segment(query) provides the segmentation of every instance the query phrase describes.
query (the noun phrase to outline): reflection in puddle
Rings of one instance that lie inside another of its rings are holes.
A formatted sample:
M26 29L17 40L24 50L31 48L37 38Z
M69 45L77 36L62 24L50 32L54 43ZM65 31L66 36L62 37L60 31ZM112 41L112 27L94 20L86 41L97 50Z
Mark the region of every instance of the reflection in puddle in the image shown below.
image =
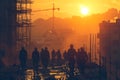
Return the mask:
M38 80L44 80L49 77L53 77L57 80L66 80L66 73L60 70L61 69L56 70L58 69L50 69L49 72L43 73L42 74L40 69L40 73L39 71L37 75L36 71L35 73L33 69L29 69L25 71L27 72L26 73L25 80L35 80L36 77L38 79L36 80L40 79Z

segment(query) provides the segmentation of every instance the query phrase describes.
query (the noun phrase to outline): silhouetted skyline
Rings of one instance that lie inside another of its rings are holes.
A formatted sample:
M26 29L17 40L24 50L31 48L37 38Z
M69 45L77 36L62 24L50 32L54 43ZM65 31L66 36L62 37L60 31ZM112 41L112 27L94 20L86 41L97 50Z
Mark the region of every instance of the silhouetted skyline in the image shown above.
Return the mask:
M112 8L110 9L104 13L99 14L95 14L87 17L74 16L71 18L65 18L55 17L54 21L55 25L54 23L55 32L52 34L49 33L52 28L53 24L52 25L53 18L45 19L39 18L32 23L32 36L31 34L32 38L32 42L36 45L34 46L37 46L37 44L41 46L41 47L47 45L47 44L50 45L52 44L52 46L49 47L56 48L60 48L64 49L65 48L71 43L75 44L76 47L79 47L79 45L83 46L83 45L87 47L88 49L89 45L89 35L91 34L95 34L99 33L99 23L100 23L104 20L109 21L107 20L111 20L113 21L118 15L118 10L114 8ZM51 44L49 44L50 42ZM52 39L54 40L51 40Z

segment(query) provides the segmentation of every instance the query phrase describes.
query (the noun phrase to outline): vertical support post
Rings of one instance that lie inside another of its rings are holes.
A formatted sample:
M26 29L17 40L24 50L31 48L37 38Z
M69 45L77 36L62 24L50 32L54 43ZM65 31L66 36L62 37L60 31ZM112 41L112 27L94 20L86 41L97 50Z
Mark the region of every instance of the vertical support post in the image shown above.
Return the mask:
M53 1L53 20L52 31L54 30L54 17L55 19L54 15L55 5Z
M96 42L97 44L97 38L95 33L94 37L95 35L95 47L94 45L95 51L95 62L97 62L97 54L96 56L97 47Z
M91 48L91 33L90 35L90 61L91 63L92 56L91 51L92 53Z

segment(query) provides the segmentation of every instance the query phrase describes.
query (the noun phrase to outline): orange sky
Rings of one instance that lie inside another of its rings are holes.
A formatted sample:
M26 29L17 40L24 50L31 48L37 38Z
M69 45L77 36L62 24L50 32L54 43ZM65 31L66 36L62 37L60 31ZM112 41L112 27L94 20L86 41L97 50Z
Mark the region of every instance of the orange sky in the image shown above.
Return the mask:
M105 12L106 11L110 8L115 8L120 9L120 4L119 6L120 0L54 0L55 6L55 7L60 8L60 11L55 11L55 16L60 17L70 17L74 15L79 16L81 16L80 10L80 6L85 6L89 8L89 15L92 14ZM34 12L34 10L47 9L52 8L52 6L53 0L34 0L33 4L32 6ZM33 20L39 18L39 17L42 18L48 18L52 16L52 12L51 10L49 11L44 11L33 13L32 18L33 16Z
M98 13L103 13L107 11L111 8L115 8L119 10L120 8L120 4L119 6L120 0L54 0L55 6L56 8L60 8L60 11L55 10L55 15L56 17L60 17L65 18L75 16L82 16L80 12L80 6L84 6L89 8L89 15L95 14ZM91 19L93 18L91 17L87 18L84 18L82 22L81 20L81 24L80 21L73 21L69 26L69 24L64 26L64 23L63 26L59 24L60 28L62 27L64 28L68 27L66 28L73 28L69 30L73 30L75 33L70 34L69 37L67 34L67 38L65 35L65 41L64 41L66 45L69 45L71 43L78 45L78 43L84 44L84 42L80 42L78 38L81 38L77 36L81 34L83 35L84 34L90 35L88 34L92 33L94 34L99 32L99 24L98 24L102 19L98 17L98 18ZM52 8L53 0L33 0L34 2L32 6L33 10L33 11L36 10L50 9ZM38 12L33 12L32 19L33 21L38 18L43 18L47 19L51 17L52 17L52 10L48 11L42 11ZM39 35L43 30L43 29L47 29L48 26L48 28L50 27L49 23L48 25L44 25L42 26L44 27L33 27L37 29L34 30L35 33ZM38 37L43 39L43 37L37 36L35 37L39 38ZM58 31L59 29L58 25L57 28L56 27L55 25L56 30L58 27ZM43 28L42 31L40 31L41 29L38 28ZM39 25L39 21L36 26ZM88 44L90 44L85 42L87 46ZM77 19L73 19L71 20L75 20ZM42 24L40 24L41 26L43 25ZM109 16L108 14L107 18ZM101 17L104 18L104 17L105 16ZM82 36L81 39L83 38ZM55 42L54 44L56 45ZM87 21L87 25L86 23ZM46 22L45 24L47 24ZM45 26L46 28L44 28ZM85 41L84 39L83 41Z

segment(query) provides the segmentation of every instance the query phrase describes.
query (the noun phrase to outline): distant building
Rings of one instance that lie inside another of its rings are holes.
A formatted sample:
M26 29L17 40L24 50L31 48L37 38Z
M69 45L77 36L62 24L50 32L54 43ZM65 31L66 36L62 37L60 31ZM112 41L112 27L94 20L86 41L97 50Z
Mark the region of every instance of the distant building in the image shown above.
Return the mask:
M114 22L106 21L102 21L104 22L100 23L99 27L100 27L99 37L100 43L100 52L101 66L102 64L105 68L106 66L107 72L107 80L120 80L120 19L116 19L116 21Z

